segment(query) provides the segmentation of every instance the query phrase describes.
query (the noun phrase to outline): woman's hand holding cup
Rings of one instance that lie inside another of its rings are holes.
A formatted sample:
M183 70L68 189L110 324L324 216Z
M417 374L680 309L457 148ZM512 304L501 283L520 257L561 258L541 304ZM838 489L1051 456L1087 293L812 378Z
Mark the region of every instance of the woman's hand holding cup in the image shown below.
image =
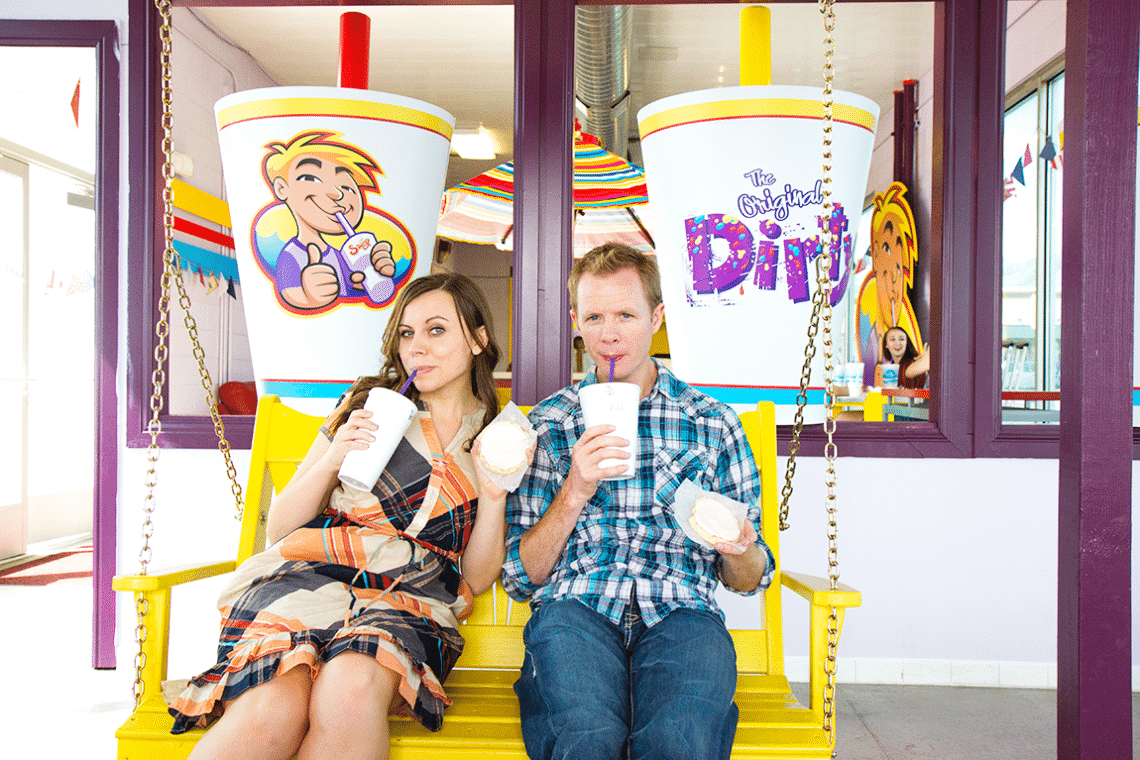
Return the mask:
M342 425L337 430L325 455L332 469L339 470L345 456L349 451L358 450L366 450L375 439L372 431L378 430L378 425L370 419L374 414L370 411L362 408L353 411Z

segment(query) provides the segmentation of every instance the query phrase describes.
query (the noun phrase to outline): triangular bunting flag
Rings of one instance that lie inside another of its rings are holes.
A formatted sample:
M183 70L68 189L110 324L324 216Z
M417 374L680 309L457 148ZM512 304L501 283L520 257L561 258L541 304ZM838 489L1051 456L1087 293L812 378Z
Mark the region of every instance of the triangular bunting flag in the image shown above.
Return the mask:
M232 278L228 278L227 294L232 298L236 299L236 294L234 282Z
M1039 156L1042 159L1047 162L1051 162L1057 155L1057 152L1052 142L1051 137L1047 136L1045 140L1045 144Z
M70 106L72 111L76 127L79 128L79 105L81 80L78 80L70 102Z
M1019 158L1010 176L1025 186L1025 182L1023 168L1023 159Z
M1024 154L1023 162L1023 166L1028 167L1033 163L1033 157L1028 144L1027 145Z

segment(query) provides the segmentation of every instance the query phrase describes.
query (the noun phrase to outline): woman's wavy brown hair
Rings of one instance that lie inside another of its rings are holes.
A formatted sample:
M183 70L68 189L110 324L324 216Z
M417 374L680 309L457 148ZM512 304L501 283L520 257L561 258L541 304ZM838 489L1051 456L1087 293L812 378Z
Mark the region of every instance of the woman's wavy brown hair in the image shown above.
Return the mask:
M376 387L399 389L409 376L399 356L399 327L408 304L417 298L432 291L441 290L451 295L461 320L464 333L468 340L479 344L477 329L483 327L486 331L486 343L479 354L474 355L471 370L471 391L486 409L480 430L492 421L499 412L498 396L493 379L493 372L501 353L494 336L490 308L485 296L471 279L458 273L440 273L419 278L409 283L398 296L385 331L382 350L384 361L379 374L358 379L348 391L330 427L333 433L345 422L352 411L363 407L369 390ZM419 393L413 382L406 394L414 401L419 401ZM465 448L469 450L474 438L465 443Z

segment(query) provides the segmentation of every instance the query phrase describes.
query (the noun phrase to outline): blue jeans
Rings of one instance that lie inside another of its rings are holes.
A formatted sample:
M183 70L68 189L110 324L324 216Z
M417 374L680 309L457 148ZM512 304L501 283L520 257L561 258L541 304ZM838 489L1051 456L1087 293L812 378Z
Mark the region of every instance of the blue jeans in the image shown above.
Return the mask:
M540 605L524 628L525 658L515 689L520 704L522 733L530 760L681 759L706 760L729 759L739 713L733 701L736 682L735 647L722 621L713 613L690 609L676 610L648 629L633 606L619 626L578 601L564 600Z

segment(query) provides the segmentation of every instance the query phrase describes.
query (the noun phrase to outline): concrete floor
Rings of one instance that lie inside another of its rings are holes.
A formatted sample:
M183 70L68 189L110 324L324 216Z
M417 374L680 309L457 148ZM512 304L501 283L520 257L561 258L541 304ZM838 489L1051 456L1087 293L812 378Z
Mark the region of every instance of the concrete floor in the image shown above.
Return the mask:
M837 757L847 760L1038 760L1056 757L1055 690L1039 690L962 687L841 685L837 689L839 708Z
M115 758L114 732L130 712L131 666L125 662L117 671L94 671L90 666L91 589L89 580L66 580L47 587L0 586L0 644L6 653L5 689L0 691L0 757L54 757ZM845 760L1045 760L1055 757L1055 691L953 687L852 685L841 683L838 688L838 759ZM1140 701L1133 695L1133 725L1140 725ZM1134 737L1134 751L1140 748Z

